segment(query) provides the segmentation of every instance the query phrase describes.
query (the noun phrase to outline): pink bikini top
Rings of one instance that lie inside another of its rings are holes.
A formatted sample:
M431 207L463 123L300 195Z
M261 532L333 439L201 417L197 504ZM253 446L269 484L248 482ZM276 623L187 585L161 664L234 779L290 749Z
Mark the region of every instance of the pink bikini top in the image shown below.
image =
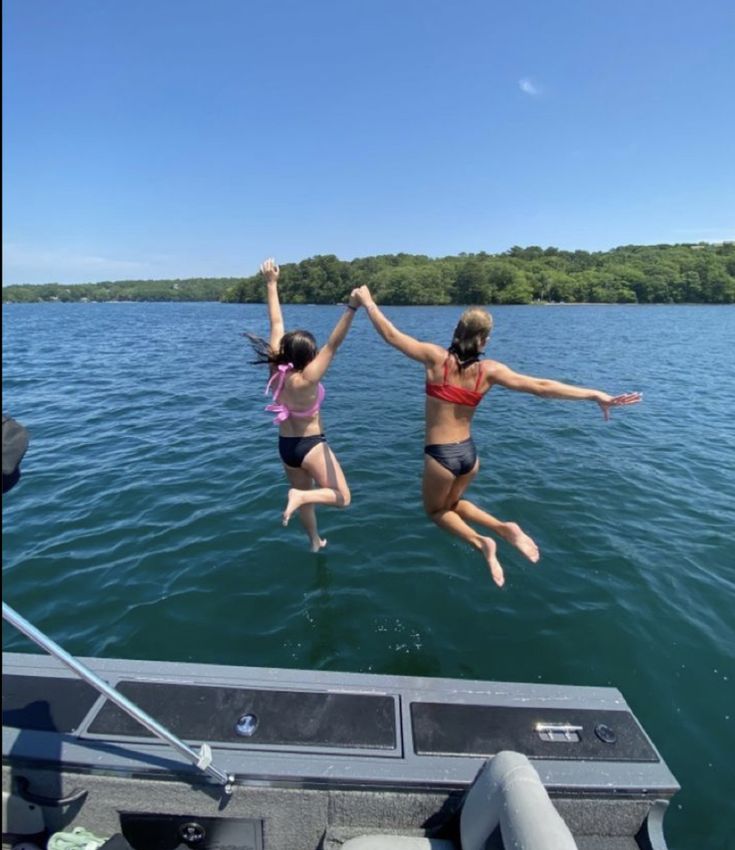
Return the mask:
M317 388L317 397L313 405L306 410L295 410L280 402L279 401L287 374L294 369L293 364L289 363L279 365L276 372L274 372L267 384L264 394L268 394L274 381L278 378L278 382L273 391L273 402L265 407L266 411L277 413L272 424L279 424L289 418L301 418L306 419L315 416L318 412L325 396L325 389L320 382Z

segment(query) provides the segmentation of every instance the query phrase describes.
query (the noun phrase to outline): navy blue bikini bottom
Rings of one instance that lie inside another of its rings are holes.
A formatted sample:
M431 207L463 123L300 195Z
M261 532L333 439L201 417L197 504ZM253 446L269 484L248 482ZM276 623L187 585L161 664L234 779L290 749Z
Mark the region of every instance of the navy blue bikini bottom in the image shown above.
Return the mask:
M425 445L425 453L433 458L456 477L470 472L474 467L477 460L477 451L472 437L463 441L452 443Z
M279 436L279 453L284 464L290 467L300 468L305 457L312 448L322 442L326 442L326 438L324 434L301 437L289 437Z

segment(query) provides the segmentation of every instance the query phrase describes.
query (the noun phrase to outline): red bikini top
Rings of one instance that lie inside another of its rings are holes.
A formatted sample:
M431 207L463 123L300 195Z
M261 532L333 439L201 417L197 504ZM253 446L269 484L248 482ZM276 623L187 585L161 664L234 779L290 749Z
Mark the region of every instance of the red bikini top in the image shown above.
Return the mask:
M447 374L449 357L444 361L443 384L426 383L426 395L451 403L458 404L476 408L483 396L478 390L483 377L483 373L482 368L478 369L478 376L473 390L468 389L458 386L447 384Z

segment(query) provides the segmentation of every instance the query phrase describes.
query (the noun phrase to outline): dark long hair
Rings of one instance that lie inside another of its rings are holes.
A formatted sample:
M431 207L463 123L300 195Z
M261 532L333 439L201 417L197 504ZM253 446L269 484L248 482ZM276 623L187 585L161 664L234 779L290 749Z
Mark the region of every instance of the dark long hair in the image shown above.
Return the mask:
M469 307L462 315L454 331L453 338L448 350L457 360L460 371L478 360L492 329L493 323L491 315L483 309L478 307Z
M273 350L268 342L264 339L248 332L243 333L250 343L257 358L251 362L257 364L267 364L273 366L292 363L295 371L302 371L315 357L318 351L315 338L310 332L303 330L294 330L283 335L278 350Z

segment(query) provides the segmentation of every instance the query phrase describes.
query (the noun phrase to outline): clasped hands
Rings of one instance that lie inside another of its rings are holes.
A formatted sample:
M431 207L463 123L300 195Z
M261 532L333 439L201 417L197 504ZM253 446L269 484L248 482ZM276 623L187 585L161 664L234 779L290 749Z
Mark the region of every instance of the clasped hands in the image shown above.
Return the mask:
M363 285L352 290L349 300L350 306L362 306L367 309L374 304L372 296L367 286Z

